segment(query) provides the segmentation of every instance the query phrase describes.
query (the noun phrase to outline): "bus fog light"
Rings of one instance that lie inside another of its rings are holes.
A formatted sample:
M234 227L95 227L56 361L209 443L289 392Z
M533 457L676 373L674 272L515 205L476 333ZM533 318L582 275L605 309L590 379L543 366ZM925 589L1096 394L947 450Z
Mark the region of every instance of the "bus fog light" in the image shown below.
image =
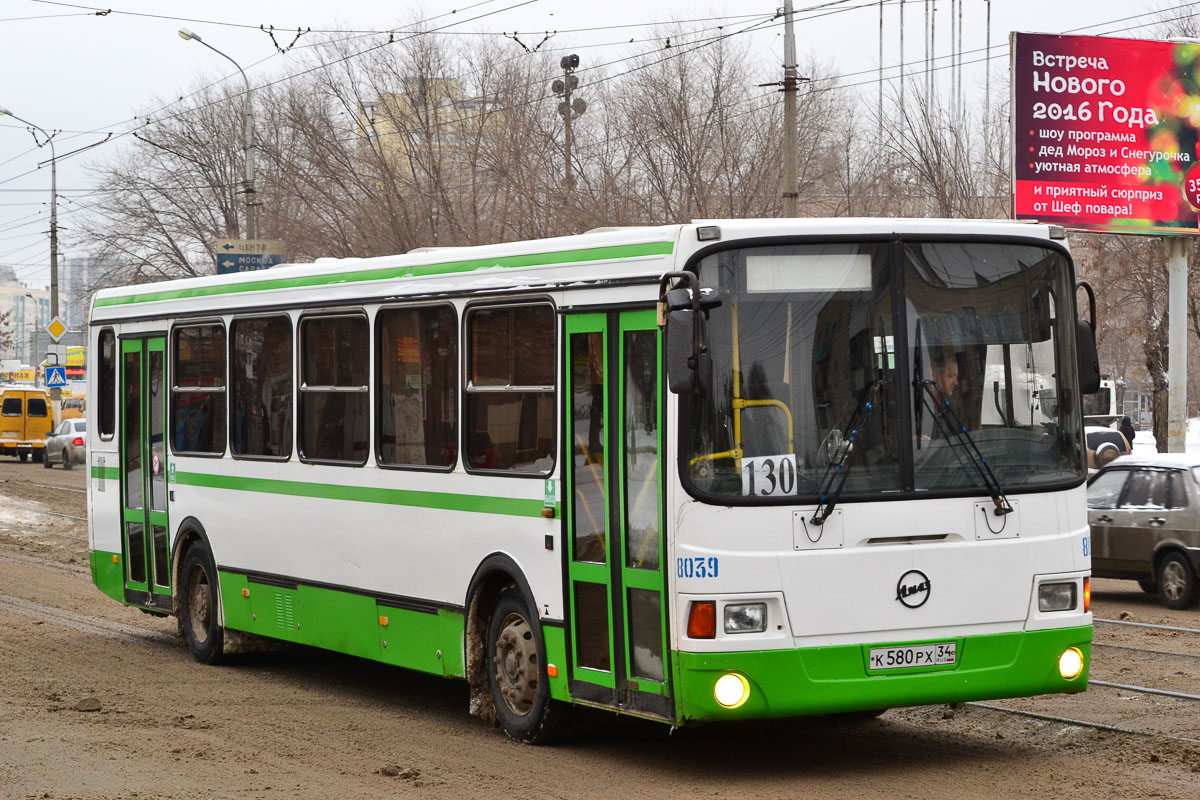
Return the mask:
M1073 581L1067 583L1049 583L1041 584L1038 589L1038 607L1041 612L1069 611L1076 607L1076 585Z
M724 606L724 631L729 634L733 634L766 631L766 603L750 603L728 604Z
M717 680L714 687L714 695L717 702L722 706L729 709L734 709L745 703L749 696L750 690L749 683L742 675L735 673L727 673Z
M1061 676L1065 679L1072 680L1080 675L1084 666L1084 660L1081 651L1075 647L1071 647L1066 650L1060 655L1058 665Z

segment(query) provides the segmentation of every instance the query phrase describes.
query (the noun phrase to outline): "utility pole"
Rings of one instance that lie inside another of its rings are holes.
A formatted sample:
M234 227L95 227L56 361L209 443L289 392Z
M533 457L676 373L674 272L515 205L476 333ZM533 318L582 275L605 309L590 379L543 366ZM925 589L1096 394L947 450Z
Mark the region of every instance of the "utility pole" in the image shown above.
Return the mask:
M900 55L899 59L900 79L899 91L900 97L900 125L903 126L905 119L905 72L904 23L904 0L899 0L900 42Z
M1186 448L1187 404L1187 322L1188 238L1181 236L1167 236L1169 289L1168 310L1168 403L1167 448L1165 452L1184 453Z
M797 109L797 98L798 86L792 0L785 0L784 9L785 20L784 71L783 91L784 95L784 138L782 204L782 217L798 217L797 168L798 130Z
M884 12L883 8L884 2L879 0L879 42L878 65L878 88L877 111L877 145L882 145L883 115L883 50L884 28Z
M936 0L934 0L930 21L930 44L931 56L929 65L927 69L928 89L929 102L932 102L932 98L934 93L935 83L934 75L932 67L932 62L936 57L936 12L937 14Z
M984 64L985 62L985 114L990 113L990 23L991 18L990 9L991 0L985 0L986 4L986 21L985 30L986 42Z
M958 27L957 58L957 69L958 73L957 82L959 96L958 101L959 112L960 116L965 117L965 92L962 80L963 52L963 13L965 4L965 0L960 0L958 7Z
M564 152L565 161L564 174L564 187L572 190L575 186L572 159L573 134L572 127L573 118L580 116L586 111L587 105L583 98L572 97L572 93L579 85L578 78L574 73L579 65L579 58L576 53L561 57L560 64L564 74L563 79L556 79L552 84L552 89L555 94L563 98L558 107L559 114L563 117L565 125Z
M58 318L58 241L57 214L56 161L56 154L53 142L54 135L47 133L44 129L4 108L0 108L0 116L8 115L40 131L46 141L38 143L35 135L35 141L40 148L43 144L49 145L51 154L50 164L51 168L51 208L49 238L50 237L50 311L51 321ZM61 393L56 386L50 394L56 409ZM40 345L40 335L36 342Z

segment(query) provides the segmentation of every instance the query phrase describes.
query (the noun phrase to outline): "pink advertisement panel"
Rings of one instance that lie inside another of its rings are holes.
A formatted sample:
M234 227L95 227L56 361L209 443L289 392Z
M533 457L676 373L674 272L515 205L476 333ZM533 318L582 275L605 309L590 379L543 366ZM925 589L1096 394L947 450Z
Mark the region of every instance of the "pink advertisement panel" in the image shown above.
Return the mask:
M1200 152L1197 147L1200 118L1200 45L1117 38L1014 33L1012 39L1014 155L1013 166L1013 216L1077 228L1120 233L1197 233L1200 202Z

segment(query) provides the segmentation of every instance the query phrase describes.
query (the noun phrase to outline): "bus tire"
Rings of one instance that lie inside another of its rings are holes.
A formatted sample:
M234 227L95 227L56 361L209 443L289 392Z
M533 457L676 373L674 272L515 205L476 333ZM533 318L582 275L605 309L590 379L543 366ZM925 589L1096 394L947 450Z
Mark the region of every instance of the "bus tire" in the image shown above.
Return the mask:
M1196 577L1187 559L1179 552L1169 552L1160 560L1157 573L1157 583L1163 603L1170 609L1181 610L1189 608L1195 599L1196 585Z
M211 665L219 662L223 654L224 629L218 623L218 593L217 574L211 554L202 542L196 542L189 547L185 554L180 571L180 588L179 605L180 627L191 654L198 662Z
M504 591L497 599L489 617L486 664L490 693L498 722L508 736L514 740L530 744L547 744L559 736L566 709L551 698L545 663L545 647L537 619L529 610L520 590L514 587Z
M29 453L18 453L18 458L19 462L24 463L28 460Z

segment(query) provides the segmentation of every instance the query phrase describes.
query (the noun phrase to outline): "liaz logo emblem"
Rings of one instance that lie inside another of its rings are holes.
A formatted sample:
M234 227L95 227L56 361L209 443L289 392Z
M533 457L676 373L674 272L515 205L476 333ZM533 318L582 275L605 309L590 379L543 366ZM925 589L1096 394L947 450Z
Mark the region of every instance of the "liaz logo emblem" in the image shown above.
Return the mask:
M919 570L909 570L902 575L898 581L896 599L909 608L919 608L928 600L930 593L930 582L927 576Z

